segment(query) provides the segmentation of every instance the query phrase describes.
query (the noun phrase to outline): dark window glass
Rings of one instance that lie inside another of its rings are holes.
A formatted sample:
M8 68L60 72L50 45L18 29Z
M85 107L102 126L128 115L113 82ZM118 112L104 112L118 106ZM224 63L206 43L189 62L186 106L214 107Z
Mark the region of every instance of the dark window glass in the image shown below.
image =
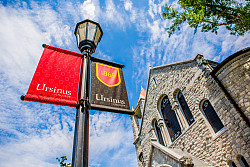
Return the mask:
M142 163L143 161L143 156L142 151L139 156L139 159Z
M165 96L162 101L161 104L161 110L163 117L164 120L167 127L168 131L170 135L171 140L174 141L181 133L181 128L178 121L175 113L172 109L172 105L171 107L170 102L167 96Z
M189 125L191 125L194 121L193 115L192 114L183 95L179 90L179 92L177 96L178 101L182 110Z
M229 166L232 167L237 167L233 161L231 161L230 163L229 161Z
M249 166L246 160L243 156L240 156L239 159L240 163L242 167L249 167Z
M205 100L202 106L202 109L207 119L215 132L216 133L221 130L224 126L221 121L213 107L209 101L210 100L206 100L206 102Z
M158 141L160 144L164 145L163 139L160 128L157 126L157 122L155 120L155 129Z

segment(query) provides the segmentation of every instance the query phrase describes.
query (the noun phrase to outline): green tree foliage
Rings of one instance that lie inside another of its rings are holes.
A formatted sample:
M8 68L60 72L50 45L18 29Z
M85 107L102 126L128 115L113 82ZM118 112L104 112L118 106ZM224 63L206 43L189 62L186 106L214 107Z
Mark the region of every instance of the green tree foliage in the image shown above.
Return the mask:
M61 158L56 157L58 158L56 158L60 164L60 167L71 167L71 163L69 163L63 162L67 160L67 157L66 156L62 156Z
M206 32L210 31L216 34L220 26L225 26L227 30L229 30L231 35L238 35L243 36L250 28L250 1L238 0L240 1L232 0L178 0L178 3L182 9L178 10L170 5L166 5L162 14L164 19L172 19L172 25L166 29L169 34L169 38L173 34L174 34L176 30L180 30L180 24L187 22L189 26L195 28L194 32L195 34L200 27L202 32Z

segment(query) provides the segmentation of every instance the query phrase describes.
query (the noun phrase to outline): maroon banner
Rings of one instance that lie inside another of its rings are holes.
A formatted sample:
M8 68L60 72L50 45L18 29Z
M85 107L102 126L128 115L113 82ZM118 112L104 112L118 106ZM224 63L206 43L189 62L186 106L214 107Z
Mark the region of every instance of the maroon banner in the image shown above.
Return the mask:
M91 64L91 109L118 113L125 114L131 114L129 115L135 114L130 109L127 93L124 78L122 69L124 65L115 64L117 63L110 62L94 58L96 59L92 59Z
M53 104L75 107L77 103L79 80L80 73L81 59L82 54L62 49L47 45L45 45L44 50L36 70L30 85L27 93L25 96L24 100L29 101L39 102Z

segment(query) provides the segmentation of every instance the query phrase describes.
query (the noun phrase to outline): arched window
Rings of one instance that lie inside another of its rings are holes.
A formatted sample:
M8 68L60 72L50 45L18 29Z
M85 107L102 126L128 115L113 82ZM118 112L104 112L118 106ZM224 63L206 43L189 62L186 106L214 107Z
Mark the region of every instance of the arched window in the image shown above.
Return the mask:
M185 99L183 94L182 94L180 90L177 95L177 99L181 108L182 111L188 123L188 125L191 125L194 121L193 115L192 114Z
M229 167L237 167L233 161L230 161L229 163Z
M162 136L160 128L158 126L156 121L155 120L154 126L157 138L159 143L163 145L164 145L163 137Z
M172 107L169 100L167 96L166 96L162 99L161 104L161 109L162 115L168 130L171 140L174 141L181 133L181 128L176 116L175 112L172 109Z
M141 152L139 155L139 161L143 163L144 159L143 157L143 153Z
M239 158L238 159L242 167L249 167L249 166L246 160L243 156L239 156Z
M204 112L205 116L213 129L215 132L216 133L221 130L224 126L221 121L213 107L209 101L210 100L205 100L202 104L202 111Z

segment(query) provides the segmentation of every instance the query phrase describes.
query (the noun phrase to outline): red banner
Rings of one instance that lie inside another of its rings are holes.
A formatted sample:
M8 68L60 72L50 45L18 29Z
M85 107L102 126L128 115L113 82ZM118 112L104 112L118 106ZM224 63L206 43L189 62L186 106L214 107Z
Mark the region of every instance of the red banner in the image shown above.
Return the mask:
M25 96L24 100L53 104L63 105L66 106L75 107L77 103L79 80L80 73L81 59L82 54L62 49L47 45L45 45L43 53L36 70L30 85L27 93Z

